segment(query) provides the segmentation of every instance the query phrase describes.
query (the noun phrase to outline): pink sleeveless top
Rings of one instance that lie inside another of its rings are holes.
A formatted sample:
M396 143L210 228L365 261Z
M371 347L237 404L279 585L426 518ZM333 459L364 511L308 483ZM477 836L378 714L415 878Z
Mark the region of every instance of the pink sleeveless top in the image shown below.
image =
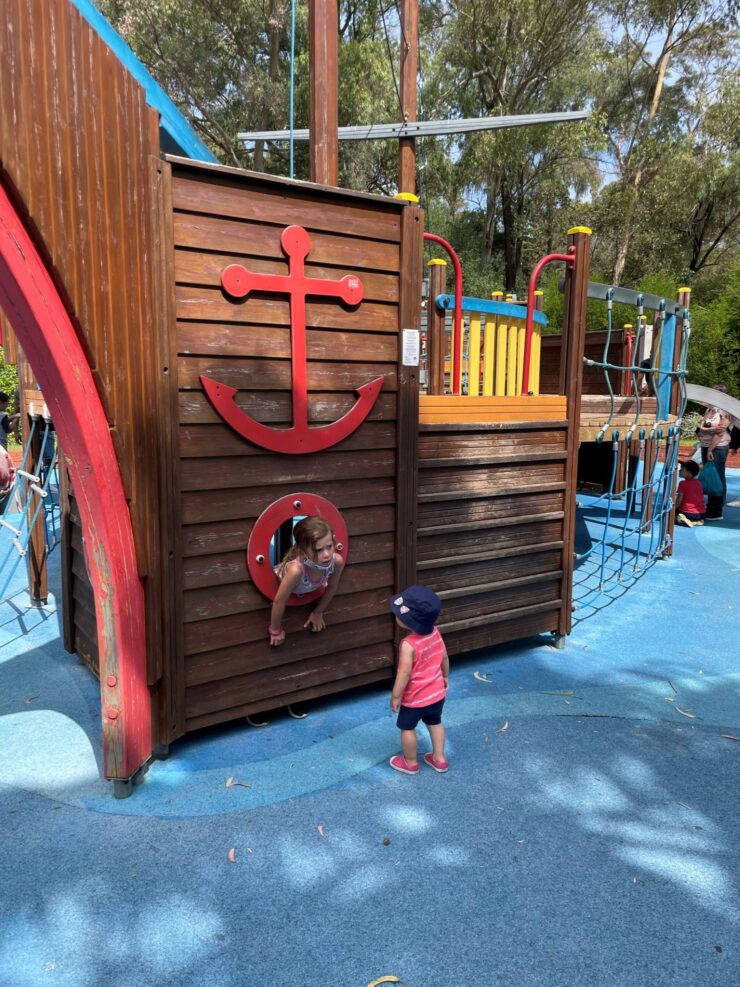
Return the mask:
M431 634L423 635L411 633L404 639L415 649L411 675L401 699L401 705L409 707L421 707L433 704L444 698L446 694L446 690L442 673L442 664L444 657L444 644L439 630L435 627Z

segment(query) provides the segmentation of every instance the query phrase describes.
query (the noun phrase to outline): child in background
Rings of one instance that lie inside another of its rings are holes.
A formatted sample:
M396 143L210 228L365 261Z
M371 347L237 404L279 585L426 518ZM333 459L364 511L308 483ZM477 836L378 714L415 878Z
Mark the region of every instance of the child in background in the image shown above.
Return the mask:
M270 645L276 647L283 644L285 637L282 621L287 601L291 595L305 596L321 588L326 588L303 626L317 633L325 628L323 614L328 607L337 590L344 565L344 558L334 550L334 533L324 518L315 515L304 518L295 526L293 534L295 542L275 570L280 585L273 602L269 631Z
M398 712L397 725L401 732L402 754L393 756L389 762L392 768L406 774L418 774L416 727L420 720L428 727L433 751L424 755L424 761L436 771L442 773L448 771L448 762L445 757L445 732L441 717L448 685L449 673L449 659L440 633L435 624L441 609L441 602L435 593L423 586L412 586L390 599L390 605L399 626L411 632L400 644L397 673L390 701L391 710Z
M700 471L699 465L693 459L681 463L679 474L681 481L678 485L676 499L676 523L682 526L704 525L705 509L704 492L701 483L697 478Z

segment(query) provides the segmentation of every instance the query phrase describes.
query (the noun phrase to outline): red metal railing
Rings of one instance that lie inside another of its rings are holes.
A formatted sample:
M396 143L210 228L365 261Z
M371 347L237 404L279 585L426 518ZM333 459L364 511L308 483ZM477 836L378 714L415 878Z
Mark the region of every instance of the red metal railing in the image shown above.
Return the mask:
M452 369L451 390L452 394L459 395L461 391L461 378L462 374L461 357L462 321L462 302L463 286L462 267L458 256L450 244L441 237L431 233L424 232L424 240L438 244L446 251L452 262L455 279L455 301L453 313L452 358ZM434 304L434 300L430 298L430 304Z
M535 303L535 292L541 271L547 265L554 262L563 262L572 267L575 261L575 247L570 247L568 254L554 253L544 256L536 265L530 278L528 290L526 323L525 332L525 341L522 368L522 380L521 391L522 395L528 395L530 388L530 360L531 342L533 330Z

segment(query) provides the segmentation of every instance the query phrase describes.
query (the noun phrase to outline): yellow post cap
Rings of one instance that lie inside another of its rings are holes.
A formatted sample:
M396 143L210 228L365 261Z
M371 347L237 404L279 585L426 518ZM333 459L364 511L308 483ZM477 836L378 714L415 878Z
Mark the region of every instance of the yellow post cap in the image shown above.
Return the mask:
M503 296L503 292L501 291L492 291L491 294L492 299L502 298Z
M676 290L681 293L691 293L692 289L689 287L680 287Z
M534 295L537 296L543 296L544 293L543 290L537 289L534 291Z
M567 234L569 235L577 233L583 233L588 235L592 235L592 229L584 226L575 226L568 229Z
M419 197L413 193L407 192L402 192L394 195L394 198L414 203L419 203Z
M447 266L447 261L440 258L435 258L437 259L432 259L428 262L427 266Z
M633 324L627 323L626 322L623 326L624 329L631 329L633 328Z

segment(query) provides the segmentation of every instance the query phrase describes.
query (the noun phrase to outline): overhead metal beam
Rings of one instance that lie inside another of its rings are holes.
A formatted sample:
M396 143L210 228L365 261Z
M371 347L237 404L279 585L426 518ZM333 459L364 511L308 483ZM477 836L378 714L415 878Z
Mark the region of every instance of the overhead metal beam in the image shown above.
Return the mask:
M584 110L547 113L428 121L412 121L383 124L363 125L339 127L339 140L369 140L395 138L409 138L427 136L440 136L452 134L516 127L573 122L585 120L590 116L590 111ZM287 130L239 132L236 137L244 142L263 141L290 141L291 131ZM293 130L293 140L309 140L309 129Z

